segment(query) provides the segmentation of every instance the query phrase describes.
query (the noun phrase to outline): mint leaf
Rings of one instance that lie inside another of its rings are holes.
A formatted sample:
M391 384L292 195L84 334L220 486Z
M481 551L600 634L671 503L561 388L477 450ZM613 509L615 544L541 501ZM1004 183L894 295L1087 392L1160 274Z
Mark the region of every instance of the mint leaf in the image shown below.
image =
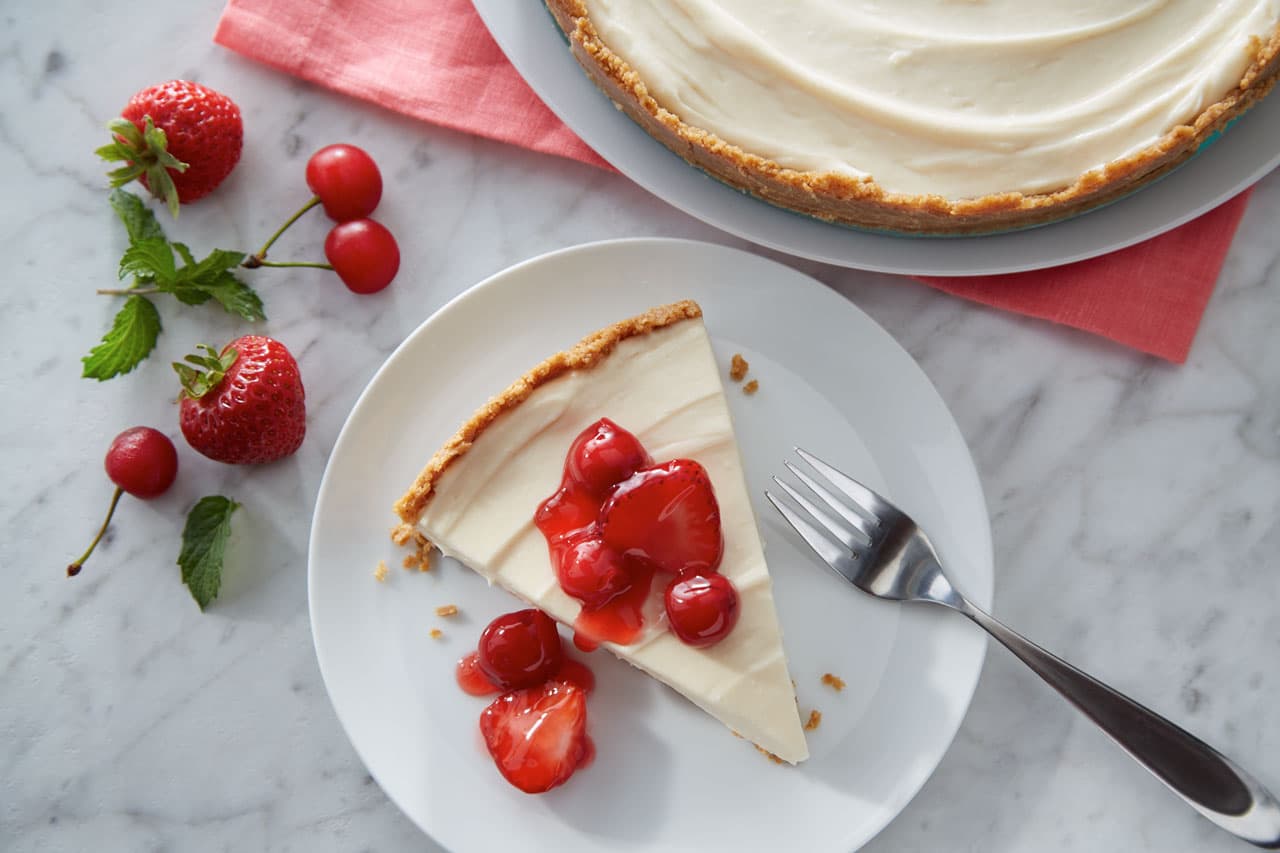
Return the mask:
M226 311L251 321L264 320L265 316L261 299L250 287L229 271L238 267L245 257L245 253L219 249L215 249L205 258L196 263L185 245L173 244L186 261L186 265L178 271L172 285L161 284L161 289L172 293L186 304L199 304L211 298L217 300Z
M82 361L84 366L82 376L103 381L131 371L152 351L162 327L158 312L152 302L143 296L131 294L114 318L112 327Z
M127 191L116 189L109 194L109 202L126 228L131 243L152 238L164 239L165 235L153 212L146 205L140 197Z
M183 273L186 277L194 279L222 272L237 267L245 259L245 253L219 249L214 249L207 257L191 266L192 262L188 261L188 268L184 268Z
M187 516L182 536L182 544L177 563L181 569L182 579L202 611L217 597L220 587L225 549L231 530L230 522L232 514L240 505L227 497L215 495L200 499Z
M182 242L174 241L170 244L182 259L185 266L189 266L197 264L189 248Z
M176 271L172 248L167 240L162 237L149 237L134 241L122 256L118 272L119 278L123 279L130 275L145 280L155 280L160 286L173 281L176 277Z
M228 312L250 321L266 320L262 301L255 291L230 272L223 271L200 283L199 287L205 293L211 296Z

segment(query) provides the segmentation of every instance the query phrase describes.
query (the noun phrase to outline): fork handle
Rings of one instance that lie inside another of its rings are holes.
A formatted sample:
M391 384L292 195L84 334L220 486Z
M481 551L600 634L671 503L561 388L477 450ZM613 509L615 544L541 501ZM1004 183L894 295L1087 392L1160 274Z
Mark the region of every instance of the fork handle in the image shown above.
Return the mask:
M1204 742L1152 711L1055 656L966 601L958 609L993 636L1103 730L1116 743L1198 812L1225 830L1257 846L1267 849L1280 849L1280 804L1257 780Z

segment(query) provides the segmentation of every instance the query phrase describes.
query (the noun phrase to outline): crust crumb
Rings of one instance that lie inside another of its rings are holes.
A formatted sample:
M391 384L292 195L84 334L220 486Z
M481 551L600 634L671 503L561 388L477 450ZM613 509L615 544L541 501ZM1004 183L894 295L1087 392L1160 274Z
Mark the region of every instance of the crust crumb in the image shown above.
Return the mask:
M783 760L774 754L757 745L753 744L754 748L760 753L765 756L774 763L780 765L785 763Z
M429 633L429 636L433 639L440 639L443 637L443 633L440 629L436 628L432 628Z
M451 617L457 614L459 611L457 606L453 604L438 606L435 610L436 615L440 617Z
M430 553L433 546L430 540L412 524L402 523L393 528L391 532L391 539L394 544L401 547L413 547L413 552L405 556L402 562L402 567L407 570L416 569L421 572L431 571Z
M816 709L811 710L807 719L803 726L804 730L811 731L817 729L821 722L822 716L821 712Z
M749 395L755 394L759 388L759 384L758 380L753 379L742 386L743 393Z
M823 684L831 687L838 692L843 690L846 685L844 681L838 677L830 673L826 673L822 675L821 680Z
M740 382L747 375L749 368L749 364L738 352L732 355L729 373L731 380L735 382Z
M385 560L379 560L373 572L375 579L379 582L385 582L388 571Z

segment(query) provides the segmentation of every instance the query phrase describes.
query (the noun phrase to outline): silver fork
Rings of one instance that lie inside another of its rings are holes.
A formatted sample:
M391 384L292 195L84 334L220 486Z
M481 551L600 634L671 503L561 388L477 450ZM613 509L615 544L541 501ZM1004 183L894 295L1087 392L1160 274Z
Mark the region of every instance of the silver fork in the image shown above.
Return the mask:
M1259 848L1280 849L1280 804L1257 780L1211 747L1169 721L1034 644L967 600L946 576L936 552L925 532L907 515L877 493L798 447L795 451L826 483L785 461L784 465L817 497L817 502L776 477L772 479L815 521L811 521L769 492L765 495L786 520L835 572L862 591L887 600L932 602L958 611L986 630L1096 724L1124 750L1208 820Z

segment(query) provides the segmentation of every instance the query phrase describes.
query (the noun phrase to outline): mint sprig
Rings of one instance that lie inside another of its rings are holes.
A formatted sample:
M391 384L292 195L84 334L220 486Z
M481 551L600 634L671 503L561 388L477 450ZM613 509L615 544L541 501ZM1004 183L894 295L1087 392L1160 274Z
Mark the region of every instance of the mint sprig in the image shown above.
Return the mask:
M154 305L146 296L158 293L171 294L184 304L198 305L213 301L229 313L249 321L266 320L263 303L257 293L230 271L244 262L245 253L215 248L206 258L197 260L187 245L168 239L151 209L138 196L118 188L109 195L110 204L125 227L130 242L119 263L118 276L121 280L133 279L127 288L102 290L98 292L128 297L105 337L85 359L85 377L103 380L131 371L152 351L162 327Z
M83 359L83 377L103 381L131 371L150 354L162 329L158 311L150 300L140 295L130 295L116 315L112 327L98 344Z
M231 517L240 504L219 494L201 498L187 516L182 536L182 545L177 561L181 571L182 579L202 611L217 597L220 587L225 550L231 531Z

